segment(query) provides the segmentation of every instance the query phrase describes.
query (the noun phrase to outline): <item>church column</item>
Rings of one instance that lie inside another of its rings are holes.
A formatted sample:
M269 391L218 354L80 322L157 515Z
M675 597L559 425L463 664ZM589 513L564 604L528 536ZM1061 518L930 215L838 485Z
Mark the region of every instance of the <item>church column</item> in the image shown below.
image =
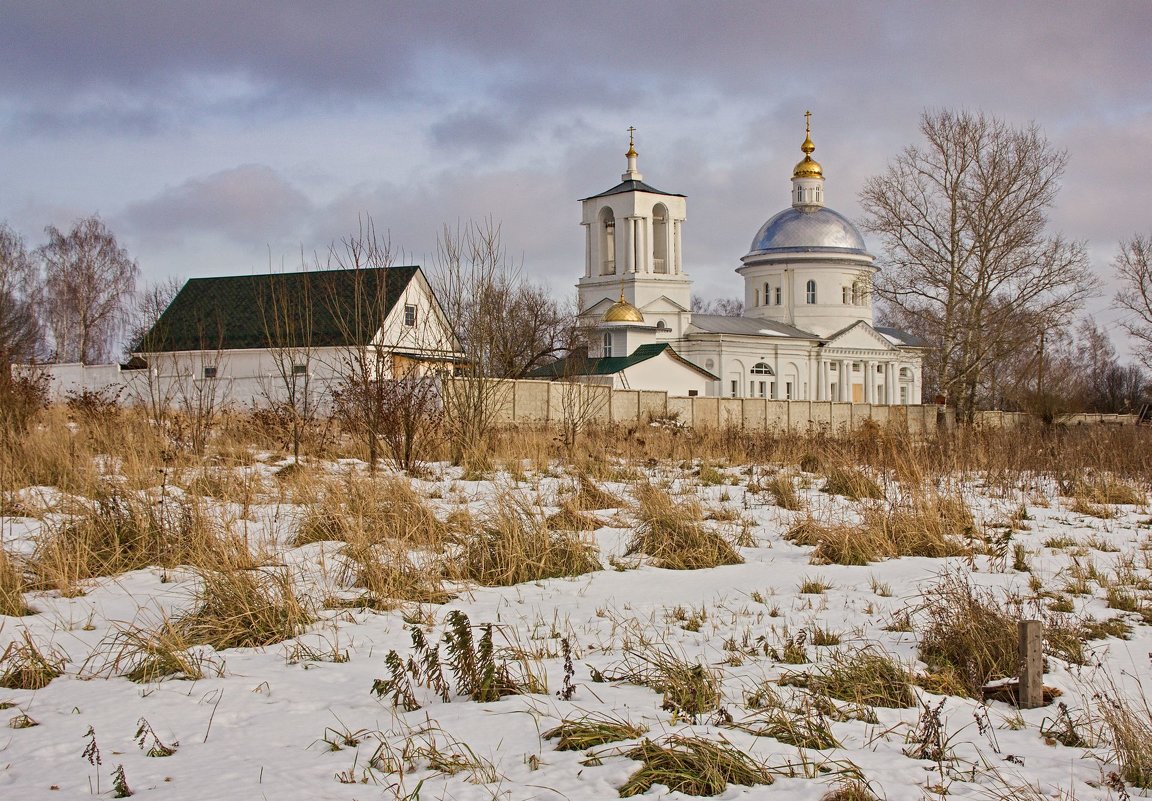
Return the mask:
M674 252L674 263L675 265L674 274L682 274L681 249L682 249L681 228L682 220L675 220L673 224L674 234L673 248Z
M636 267L634 256L634 231L633 218L626 216L624 228L624 250L625 262L624 269L625 273L635 273Z
M826 401L830 400L829 362L823 358L818 361L817 395L817 399L821 401Z
M889 405L893 405L895 401L895 379L894 381L895 366L894 362L889 361L885 363L885 402Z
M865 402L871 404L876 403L876 382L875 378L876 372L876 361L865 361Z
M592 226L587 223L583 223L586 235L586 258L585 277L590 278L593 273L593 251Z
M841 360L839 370L839 389L840 401L847 402L851 400L851 385L852 381L851 362L847 360Z

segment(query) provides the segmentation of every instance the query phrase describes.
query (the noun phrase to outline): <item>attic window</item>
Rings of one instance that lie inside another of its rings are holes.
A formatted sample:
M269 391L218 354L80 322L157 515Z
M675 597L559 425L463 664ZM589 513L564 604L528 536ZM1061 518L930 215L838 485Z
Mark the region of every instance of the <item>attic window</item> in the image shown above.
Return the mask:
M658 320L656 327L658 331L667 331L671 329L669 327L664 320Z
M204 366L203 369L203 379L213 379L217 378L218 368L215 366Z
M409 327L414 327L417 322L417 307L414 305L406 304L404 308L404 326Z

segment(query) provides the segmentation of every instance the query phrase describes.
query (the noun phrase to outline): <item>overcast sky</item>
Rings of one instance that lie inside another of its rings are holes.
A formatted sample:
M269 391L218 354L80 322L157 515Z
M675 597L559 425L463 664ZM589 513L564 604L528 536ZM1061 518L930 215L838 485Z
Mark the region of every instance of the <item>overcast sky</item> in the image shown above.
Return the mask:
M584 262L578 198L604 190L620 180L629 125L636 126L640 168L649 184L688 196L684 262L703 297L737 295L742 284L733 272L761 222L789 203L790 171L800 155L804 110L812 109L816 157L825 167L827 204L856 219L861 183L917 138L918 118L925 108L963 108L991 113L1019 126L1034 122L1071 158L1051 224L1070 238L1087 240L1096 269L1106 278L1118 240L1152 229L1152 2L776 3L672 2L458 3L378 2L69 2L0 0L0 216L36 246L47 224L65 227L84 214L99 213L138 260L145 279L250 273L288 266L357 228L359 215L369 215L411 262L429 263L441 225L488 217L501 224L508 251L558 294L570 294ZM1092 304L1102 320L1111 320L1103 297Z

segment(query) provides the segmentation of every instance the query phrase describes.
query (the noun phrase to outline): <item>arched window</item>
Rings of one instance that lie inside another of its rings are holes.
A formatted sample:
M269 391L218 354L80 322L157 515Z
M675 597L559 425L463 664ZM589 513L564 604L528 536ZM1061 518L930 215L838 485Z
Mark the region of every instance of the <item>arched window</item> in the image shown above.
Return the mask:
M659 274L665 274L669 272L667 259L668 243L668 210L663 204L657 204L653 210L653 263L652 272Z
M778 285L775 289L775 305L782 305L782 288Z
M750 373L757 375L767 375L772 376L774 373L770 366L764 362L757 362L751 369Z
M860 305L861 303L862 291L859 282L855 282L852 287L852 301L854 305Z
M658 331L668 331L671 329L664 320L658 320L656 327Z
M808 280L806 284L806 303L811 305L817 303L816 282L813 280Z
M899 376L900 380L911 380L913 376L911 368L907 367L901 367L899 370Z
M615 258L615 227L614 214L610 208L604 208L600 214L601 242L601 275L610 275L616 273Z
M770 284L766 283L764 285L764 301L765 305L769 305L770 289Z
M604 358L612 357L613 353L613 341L611 332L604 332L602 340L602 354Z

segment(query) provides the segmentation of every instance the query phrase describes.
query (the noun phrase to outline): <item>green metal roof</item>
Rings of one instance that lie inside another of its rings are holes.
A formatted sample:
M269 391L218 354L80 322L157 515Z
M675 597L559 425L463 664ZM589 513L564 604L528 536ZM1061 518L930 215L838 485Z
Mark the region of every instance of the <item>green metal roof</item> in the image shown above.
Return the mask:
M255 349L291 346L327 347L365 344L371 340L420 268L416 266L390 267L189 279L152 328L133 348L137 352Z
M568 356L532 371L527 377L532 378L560 378L572 376L609 375L618 373L630 367L655 357L666 351L670 356L695 370L717 380L716 376L683 358L667 343L641 345L628 356L589 359L583 356Z

